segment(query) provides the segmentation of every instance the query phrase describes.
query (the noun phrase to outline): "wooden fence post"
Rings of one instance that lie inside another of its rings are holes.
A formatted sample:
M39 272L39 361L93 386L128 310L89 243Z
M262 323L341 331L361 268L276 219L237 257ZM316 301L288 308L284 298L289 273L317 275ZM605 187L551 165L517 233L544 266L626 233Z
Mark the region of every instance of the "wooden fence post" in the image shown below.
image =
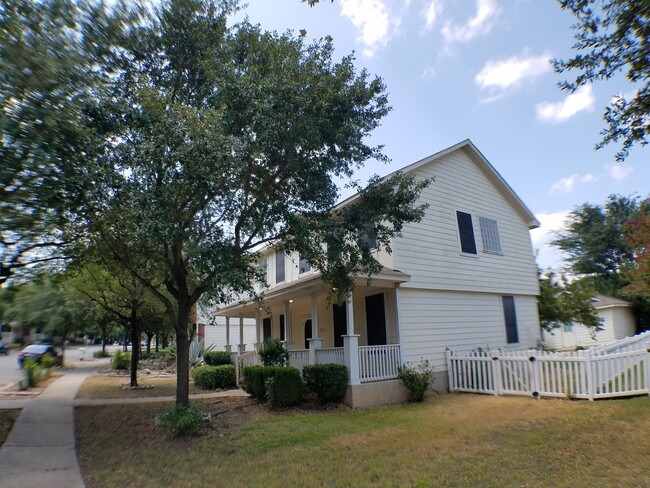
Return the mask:
M644 361L645 365L644 373L643 377L644 381L644 386L648 391L648 395L650 395L650 340L647 340L645 350L646 352Z
M585 363L587 379L588 397L589 401L593 401L594 399L595 392L594 377L592 363L592 353L590 349L587 354L585 354L586 359L586 363Z
M502 390L502 382L501 363L500 358L499 351L492 351L491 354L492 362L493 368L492 366L493 379L494 395L500 395Z

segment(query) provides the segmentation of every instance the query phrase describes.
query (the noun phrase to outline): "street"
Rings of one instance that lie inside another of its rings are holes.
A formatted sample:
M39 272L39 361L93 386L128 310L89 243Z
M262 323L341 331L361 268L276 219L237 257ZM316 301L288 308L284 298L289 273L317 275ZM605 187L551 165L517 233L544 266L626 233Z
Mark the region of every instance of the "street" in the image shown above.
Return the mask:
M22 371L18 367L17 358L21 349L16 349L12 348L10 352L7 356L0 356L0 389L12 384L22 378ZM75 345L73 346L68 346L65 351L65 361L66 365L84 359L92 359L94 351L100 350L101 345L93 345L88 347Z

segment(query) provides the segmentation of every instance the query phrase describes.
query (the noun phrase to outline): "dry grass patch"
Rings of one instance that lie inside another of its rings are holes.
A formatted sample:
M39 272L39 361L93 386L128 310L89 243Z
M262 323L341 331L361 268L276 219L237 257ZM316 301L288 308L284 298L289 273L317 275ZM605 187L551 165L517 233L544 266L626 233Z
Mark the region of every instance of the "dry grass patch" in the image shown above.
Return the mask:
M0 446L5 442L16 420L21 413L21 409L0 409Z
M129 376L116 374L99 374L87 378L82 385L77 394L77 398L90 399L115 398L133 398L142 397L175 396L176 392L176 377L169 376L165 377L161 376L138 375L138 389L133 389L129 388ZM200 389L190 382L190 393L205 393L205 391Z
M595 403L465 395L436 396L424 403L354 411L343 409L326 412L291 409L274 412L247 399L220 399L193 403L212 416L212 425L200 438L178 441L170 440L154 425L154 417L166 407L162 405L139 405L77 408L78 455L88 487L129 486L195 486L378 486L543 487L642 486L646 481L647 460L650 455L650 398Z

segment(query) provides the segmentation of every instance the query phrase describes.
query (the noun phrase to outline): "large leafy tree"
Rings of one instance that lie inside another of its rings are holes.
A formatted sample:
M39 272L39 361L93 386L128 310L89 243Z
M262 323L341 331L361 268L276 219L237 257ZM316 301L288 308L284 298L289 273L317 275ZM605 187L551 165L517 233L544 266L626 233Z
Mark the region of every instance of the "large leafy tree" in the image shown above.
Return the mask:
M636 216L625 224L625 229L628 242L635 250L633 261L625 272L625 276L629 279L630 283L624 291L631 296L640 298L646 302L650 302L650 201L646 201L645 204Z
M331 38L308 43L303 37L266 31L245 21L229 28L227 19L236 6L226 1L177 0L162 4L108 69L113 73L112 91L101 98L94 126L100 132L105 146L78 174L79 192L86 200L75 210L77 227L85 232L84 245L100 247L163 304L177 336L177 404L188 405L189 373L188 347L193 327L189 319L192 306L206 293L222 302L243 293L254 296L253 281L260 277L256 262L262 246L281 243L287 249L297 250L320 268L324 277L343 295L351 289L355 272L373 273L380 266L359 238L360 229L386 247L405 222L420 219L425 208L413 206L425 182L397 175L384 182L376 180L345 208L332 210L340 194L333 178L350 178L355 168L370 160L385 161L380 148L368 145L367 138L389 109L382 81L354 68L352 55L335 62Z
M69 180L75 177L77 166L83 163L91 146L93 131L88 130L89 115L96 105L96 90L100 89L108 73L100 69L112 58L125 38L129 27L138 19L138 8L125 9L119 0L112 9L107 9L103 2L66 0L0 0L0 285L21 272L38 270L38 265L62 258L63 229L68 221L68 202L77 196Z
M602 132L603 139L595 146L599 148L609 143L621 141L621 150L617 153L616 160L624 160L635 144L646 145L650 134L650 57L650 4L645 0L558 0L561 8L570 11L578 20L574 26L576 42L573 47L577 52L573 58L554 61L556 71L560 73L574 70L579 73L574 80L562 83L562 89L573 91L584 85L601 80L608 80L623 73L631 84L632 94L628 96L616 95L605 111L604 116L607 126Z
M634 259L634 247L625 239L624 224L635 216L639 208L638 198L610 195L604 204L583 204L570 213L564 227L552 243L564 252L572 274L582 278L588 278L596 290L604 294L617 295L620 289L628 283L622 274L622 269Z
M35 280L18 286L11 295L11 301L5 309L3 318L36 329L48 335L61 346L64 356L66 341L72 333L91 329L95 324L94 304L88 300L75 296L67 285L62 276L51 275L51 276L44 275Z
M98 305L103 312L121 325L129 334L132 346L130 370L130 387L137 387L137 370L139 362L140 341L142 332L146 329L151 329L151 324L159 324L166 321L167 317L161 303L145 288L139 280L114 263L93 263L87 262L69 269L68 285L76 290L80 296ZM110 324L108 320L103 320L104 324Z

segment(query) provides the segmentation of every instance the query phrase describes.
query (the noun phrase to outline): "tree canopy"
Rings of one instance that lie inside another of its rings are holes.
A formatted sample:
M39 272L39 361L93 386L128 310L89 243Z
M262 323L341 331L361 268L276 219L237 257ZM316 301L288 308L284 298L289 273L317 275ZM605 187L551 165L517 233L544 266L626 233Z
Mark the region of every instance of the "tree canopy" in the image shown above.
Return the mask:
M576 42L572 48L578 52L571 59L554 61L555 68L558 73L575 70L579 72L574 81L567 81L561 84L562 89L573 91L584 85L601 80L609 80L622 72L631 84L632 93L628 95L614 94L613 100L605 110L604 116L607 126L601 133L603 137L596 147L600 148L609 143L621 141L621 148L615 158L620 161L625 159L635 144L646 145L650 134L650 59L650 5L647 1L631 0L558 0L561 8L570 11L578 20L574 26Z
M223 302L240 293L256 296L252 284L259 276L258 253L267 244L298 251L321 269L323 278L342 294L350 290L357 272L373 273L380 266L359 238L360 229L386 247L406 222L420 219L425 206L414 206L421 189L429 183L396 174L386 181L375 180L344 208L333 208L340 195L333 178L352 176L354 169L369 161L385 162L381 147L368 145L368 137L390 109L382 80L354 67L352 55L335 62L332 38L308 42L304 37L265 31L246 21L229 26L228 17L237 7L235 2L219 1L177 0L161 4L103 68L110 75L89 117L97 147L90 148L73 181L79 200L71 200L77 252L96 247L126 270L162 304L175 330L177 342L177 404L188 404L190 310L205 293Z

